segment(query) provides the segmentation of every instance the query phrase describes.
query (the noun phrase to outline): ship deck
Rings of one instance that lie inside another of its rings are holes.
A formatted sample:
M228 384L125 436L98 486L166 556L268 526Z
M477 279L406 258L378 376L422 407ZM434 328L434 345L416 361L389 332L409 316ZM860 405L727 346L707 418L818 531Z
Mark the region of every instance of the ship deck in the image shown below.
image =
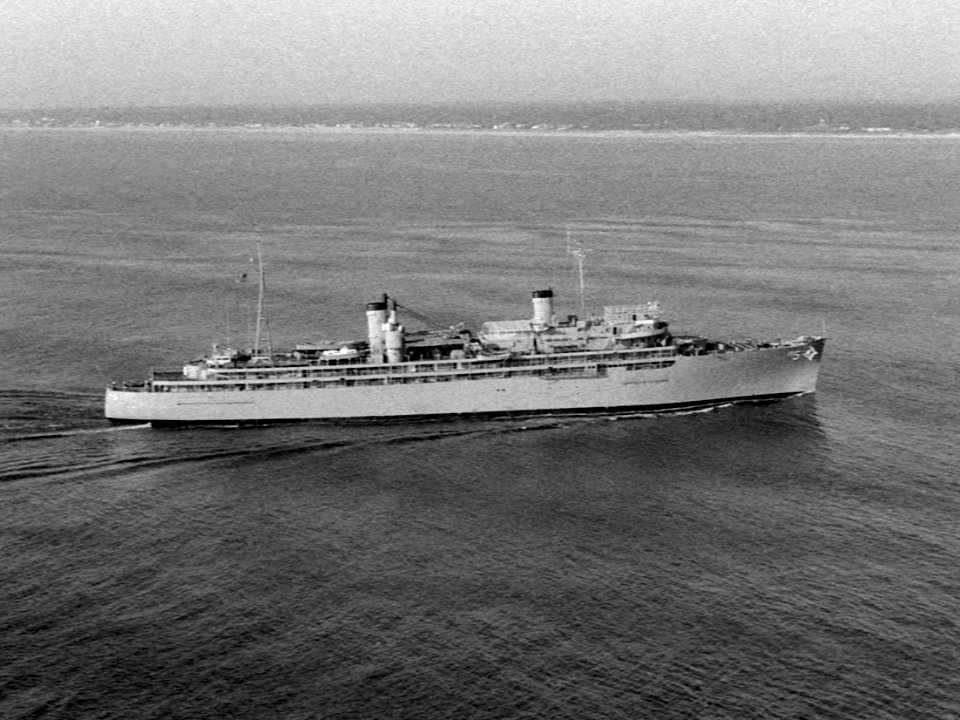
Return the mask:
M622 368L626 370L659 369L672 365L678 351L673 345L663 348L597 351L422 361L385 364L301 362L297 364L280 363L209 368L201 379L187 378L181 370L155 370L146 382L111 386L113 390L137 392L203 392L210 391L287 389L463 381L510 377L538 376L556 379L602 376L608 368Z
M422 360L397 363L327 362L280 356L269 364L242 363L206 368L201 378L187 377L182 369L154 370L146 381L111 385L110 390L125 392L195 392L345 387L464 381L527 376L558 380L605 377L608 371L617 368L627 371L652 370L670 367L677 357L691 354L704 355L746 352L765 348L801 345L806 339L768 343L742 342L714 343L707 349L690 345L661 347L600 350L537 354L486 356L457 359Z

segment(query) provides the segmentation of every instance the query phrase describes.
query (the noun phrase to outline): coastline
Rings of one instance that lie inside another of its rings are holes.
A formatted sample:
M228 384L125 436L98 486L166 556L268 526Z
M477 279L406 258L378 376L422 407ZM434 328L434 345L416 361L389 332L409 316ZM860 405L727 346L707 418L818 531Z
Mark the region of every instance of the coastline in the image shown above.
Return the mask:
M0 125L0 131L44 132L49 131L90 132L144 132L148 133L187 132L211 133L223 132L259 134L269 133L292 134L369 135L444 135L510 137L640 138L665 139L690 138L736 138L781 139L816 138L827 139L935 139L939 140L960 139L960 130L928 132L894 131L798 131L682 130L609 129L509 128L365 126L309 126L287 125L267 126L233 125L200 126L186 124L180 125L32 125L10 123Z

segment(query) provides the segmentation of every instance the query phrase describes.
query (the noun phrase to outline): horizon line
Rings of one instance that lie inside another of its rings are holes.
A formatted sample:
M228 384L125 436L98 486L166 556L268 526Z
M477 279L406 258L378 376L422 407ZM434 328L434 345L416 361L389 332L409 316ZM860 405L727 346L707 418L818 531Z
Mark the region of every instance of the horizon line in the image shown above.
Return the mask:
M106 110L185 109L253 109L362 108L379 107L436 108L490 106L557 106L561 107L620 106L683 106L765 107L784 106L877 106L910 107L937 105L942 106L960 105L960 98L912 100L811 98L797 99L748 99L742 100L661 98L657 99L552 100L482 100L406 101L294 102L212 102L96 104L67 104L16 106L0 106L0 112L79 111Z

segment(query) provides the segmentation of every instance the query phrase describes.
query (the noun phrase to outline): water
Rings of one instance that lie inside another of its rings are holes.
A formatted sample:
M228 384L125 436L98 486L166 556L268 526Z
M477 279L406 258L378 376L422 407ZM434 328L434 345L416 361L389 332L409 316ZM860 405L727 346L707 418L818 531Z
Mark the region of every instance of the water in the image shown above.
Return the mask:
M0 661L0 716L14 718L960 718L958 581L957 315L960 140L948 138L878 138L84 130L0 130L2 358L0 362ZM297 425L248 430L112 428L100 418L103 384L191 358L216 341L247 342L255 286L237 280L261 240L266 257L271 331L275 344L363 335L363 305L383 292L447 324L527 316L530 290L553 286L561 313L578 309L576 269L566 250L567 233L588 247L586 300L592 305L660 299L675 331L764 338L823 332L830 336L817 394L775 403L669 416L558 418L353 426Z

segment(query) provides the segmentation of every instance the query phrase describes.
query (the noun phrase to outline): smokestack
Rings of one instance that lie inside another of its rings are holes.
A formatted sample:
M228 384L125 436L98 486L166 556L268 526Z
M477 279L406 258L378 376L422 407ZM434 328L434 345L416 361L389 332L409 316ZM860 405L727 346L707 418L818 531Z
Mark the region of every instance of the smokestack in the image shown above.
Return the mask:
M533 314L532 324L536 329L543 329L555 325L552 298L553 300L553 293L551 289L541 290L532 292Z
M370 352L368 360L370 364L382 363L385 349L385 339L383 327L387 319L387 297L384 293L382 301L367 304L366 309L368 332L369 348Z

